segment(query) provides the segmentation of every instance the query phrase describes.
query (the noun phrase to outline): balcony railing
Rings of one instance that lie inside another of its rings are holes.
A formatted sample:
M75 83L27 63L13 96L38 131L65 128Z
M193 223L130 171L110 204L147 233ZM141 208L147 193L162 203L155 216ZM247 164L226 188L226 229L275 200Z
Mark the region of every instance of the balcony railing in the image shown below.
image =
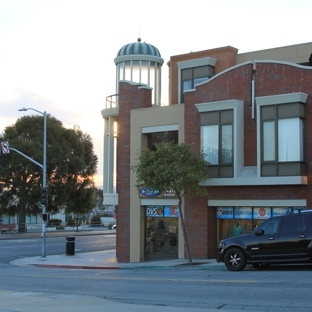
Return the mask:
M115 95L110 95L106 97L106 102L105 109L118 107L118 100L119 94L113 94Z

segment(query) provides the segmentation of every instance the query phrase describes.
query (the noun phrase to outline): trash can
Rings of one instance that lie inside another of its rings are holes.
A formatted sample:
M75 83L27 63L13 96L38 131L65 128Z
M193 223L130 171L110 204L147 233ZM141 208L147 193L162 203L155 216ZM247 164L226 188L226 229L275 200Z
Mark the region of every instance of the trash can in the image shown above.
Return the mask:
M66 255L75 255L75 237L73 236L67 236L66 239Z

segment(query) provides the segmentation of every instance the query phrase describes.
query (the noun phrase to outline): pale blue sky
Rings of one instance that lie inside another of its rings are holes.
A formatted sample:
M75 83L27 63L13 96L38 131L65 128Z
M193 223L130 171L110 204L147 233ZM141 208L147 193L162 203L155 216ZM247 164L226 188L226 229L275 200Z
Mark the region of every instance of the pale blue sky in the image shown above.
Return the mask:
M102 185L102 155L103 121L101 115L106 96L115 94L115 68L114 59L119 49L125 44L136 41L139 36L145 41L157 47L164 59L162 70L162 102L166 103L168 95L167 88L168 75L167 64L169 56L230 45L239 49L239 53L307 42L311 42L310 28L312 12L312 1L269 0L193 0L189 2L165 1L122 0L118 1L100 0L0 0L0 132L8 125L15 123L16 119L31 112L17 112L20 107L32 107L41 111L46 111L63 122L66 128L78 124L84 132L88 132L93 138L95 150L99 158L99 175L96 181L98 185Z

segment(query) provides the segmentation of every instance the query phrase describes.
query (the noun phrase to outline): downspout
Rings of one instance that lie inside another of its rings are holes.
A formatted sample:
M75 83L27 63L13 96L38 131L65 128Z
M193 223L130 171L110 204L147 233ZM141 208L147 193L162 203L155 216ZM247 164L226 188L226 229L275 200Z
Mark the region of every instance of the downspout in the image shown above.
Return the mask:
M252 108L251 113L251 118L253 119L255 118L254 114L255 102L255 78L256 66L255 62L252 62L253 66L253 79L251 83L251 93L252 91L251 98L252 96L251 101Z

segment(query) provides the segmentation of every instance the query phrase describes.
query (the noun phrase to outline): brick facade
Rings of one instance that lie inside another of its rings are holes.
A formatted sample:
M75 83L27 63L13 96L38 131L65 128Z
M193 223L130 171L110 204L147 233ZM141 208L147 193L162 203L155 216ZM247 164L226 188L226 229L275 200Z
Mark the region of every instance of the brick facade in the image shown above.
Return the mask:
M119 122L117 146L118 153L117 154L117 190L119 197L119 199L116 216L118 221L118 232L116 246L116 253L119 262L130 262L130 142L130 126L131 110L141 108L151 107L151 89L147 88L143 88L135 84L135 85L122 82L120 83L119 104Z
M310 208L312 203L311 180L312 170L309 165L312 157L312 70L305 67L283 63L263 62L255 64L250 62L233 68L215 77L208 82L197 87L195 91L185 93L184 134L186 143L192 145L194 152L200 152L200 114L194 104L237 99L244 102L244 166L257 166L257 127L256 104L252 113L252 81L255 80L255 97L302 92L308 94L308 99L306 105L306 152L308 185L242 186L212 186L207 188L211 199L243 199L247 200L266 199L306 199L308 208ZM140 88L136 85L123 82L120 84L119 105L119 129L117 149L117 165L119 202L117 212L118 223L117 250L118 262L129 262L130 234L130 155L130 120L131 110L151 107L151 90L147 88ZM207 207L207 197L186 197L185 202L185 222L191 254L193 258L214 258L216 247L216 214L215 207Z
M236 99L244 102L244 166L257 166L256 111L254 120L251 116L251 80L255 80L256 97L262 96L301 92L309 94L306 106L307 175L310 182L312 171L309 165L312 159L312 135L310 129L312 125L312 70L300 68L290 65L271 63L261 63L256 65L255 77L253 79L253 65L249 64L233 69L203 85L197 87L196 92L185 93L185 142L192 145L198 153L200 149L200 114L193 104ZM215 238L216 234L215 209L206 208L207 199L199 198L187 198L185 216L187 230L189 234L189 243L192 256L196 258L211 258L215 256L216 244ZM312 206L311 184L294 186L289 185L283 186L253 186L209 187L208 191L212 199L307 199L308 207Z

